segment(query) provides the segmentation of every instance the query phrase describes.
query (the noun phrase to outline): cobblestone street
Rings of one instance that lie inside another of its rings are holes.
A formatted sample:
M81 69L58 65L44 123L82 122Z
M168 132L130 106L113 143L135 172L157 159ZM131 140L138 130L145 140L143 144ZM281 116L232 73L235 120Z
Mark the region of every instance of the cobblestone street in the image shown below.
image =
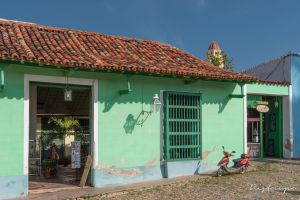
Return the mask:
M147 199L151 200L170 199L300 199L300 161L292 160L287 161L275 161L259 165L254 170L242 175L230 175L222 177L200 177L192 180L180 181L168 184L149 187L145 187L140 189L126 190L118 192L102 194L92 197L87 197L77 198L77 200L82 199L113 199L117 200L138 199Z

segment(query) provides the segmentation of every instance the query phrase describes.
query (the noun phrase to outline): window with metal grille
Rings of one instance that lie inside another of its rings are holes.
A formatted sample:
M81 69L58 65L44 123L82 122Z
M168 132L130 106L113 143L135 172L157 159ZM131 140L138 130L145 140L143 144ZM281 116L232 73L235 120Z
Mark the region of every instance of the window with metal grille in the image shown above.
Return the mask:
M164 92L164 115L165 143L165 154L167 160L191 160L200 158L201 128L201 94L190 93Z

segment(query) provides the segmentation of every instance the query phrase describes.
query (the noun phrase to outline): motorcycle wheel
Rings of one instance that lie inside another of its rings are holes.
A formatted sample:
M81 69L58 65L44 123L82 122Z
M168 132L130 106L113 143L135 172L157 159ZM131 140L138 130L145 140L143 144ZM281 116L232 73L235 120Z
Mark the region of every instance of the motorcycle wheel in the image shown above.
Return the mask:
M217 171L217 177L220 177L224 175L224 170L221 168L220 167Z
M240 174L244 174L246 171L247 169L244 165L240 170Z

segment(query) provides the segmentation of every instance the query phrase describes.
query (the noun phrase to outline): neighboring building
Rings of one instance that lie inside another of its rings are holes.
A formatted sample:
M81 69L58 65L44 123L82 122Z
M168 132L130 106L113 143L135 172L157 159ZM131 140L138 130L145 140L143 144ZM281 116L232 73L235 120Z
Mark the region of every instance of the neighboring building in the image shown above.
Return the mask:
M285 148L290 150L291 157L300 158L300 123L297 121L300 117L300 53L289 53L285 55L274 59L265 63L256 66L247 70L243 71L243 73L254 76L264 80L271 81L290 82L291 84L289 90L290 96L289 103L290 107L289 108L291 111L289 116L291 125L291 129L284 134L288 135L284 141Z
M220 47L217 42L213 41L212 41L209 47L207 52L208 58L208 62L212 63L211 59L210 58L210 57L214 57L218 58L218 60L220 61L220 65L219 63L218 67L223 68L224 68L224 64L223 60L222 51Z
M288 85L280 82L262 81L255 77L233 72L215 67L179 49L163 43L53 27L42 26L30 23L1 20L0 25L0 128L0 200L28 195L29 183L36 183L36 179L47 182L43 177L53 177L58 174L67 182L67 176L63 176L66 170L70 173L73 169L68 165L72 159L72 168L83 167L88 154L92 156L92 167L88 184L95 187L101 187L201 173L217 169L217 163L222 155L222 146L237 152L237 156L247 150L247 94L261 94L271 98L287 99L289 94ZM49 118L54 116L66 119L70 117L77 119L81 125L69 137L61 136L61 131L49 122ZM273 115L284 119L282 126L287 126L288 109L280 104L283 112ZM249 105L254 105L258 99L249 99ZM80 145L73 143L80 140Z

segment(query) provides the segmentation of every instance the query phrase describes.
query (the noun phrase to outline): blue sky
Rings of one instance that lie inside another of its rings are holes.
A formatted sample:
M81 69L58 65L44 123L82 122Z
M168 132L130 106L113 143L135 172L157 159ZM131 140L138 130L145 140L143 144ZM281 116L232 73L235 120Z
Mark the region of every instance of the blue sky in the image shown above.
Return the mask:
M12 19L32 22L44 25L63 27L116 35L145 39L156 40L170 44L186 51L200 58L205 58L205 53L212 39L217 41L220 45L234 61L234 66L237 71L256 65L291 51L300 51L300 27L299 23L300 15L300 1L294 0L247 0L124 0L53 0L49 1L31 0L10 0L1 2L1 8L0 18Z

